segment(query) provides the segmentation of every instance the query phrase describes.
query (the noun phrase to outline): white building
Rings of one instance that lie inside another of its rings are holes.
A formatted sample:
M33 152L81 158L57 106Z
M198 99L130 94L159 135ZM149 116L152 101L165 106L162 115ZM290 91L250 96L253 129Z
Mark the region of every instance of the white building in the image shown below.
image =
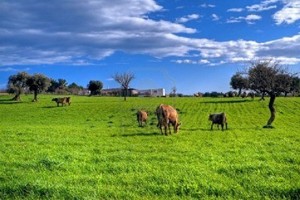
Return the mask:
M161 88L157 89L152 89L138 90L139 97L140 96L149 96L156 97L163 96L167 95L165 94L165 90L164 88Z

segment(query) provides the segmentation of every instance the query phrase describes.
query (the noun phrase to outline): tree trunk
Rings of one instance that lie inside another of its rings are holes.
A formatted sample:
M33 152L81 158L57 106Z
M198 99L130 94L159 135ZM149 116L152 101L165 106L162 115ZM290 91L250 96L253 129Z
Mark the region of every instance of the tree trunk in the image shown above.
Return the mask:
M265 100L264 95L265 97L265 92L263 92L261 97L260 100L260 101L263 100L264 101Z
M21 101L20 94L21 93L19 93L15 94L15 96L10 100L15 101Z
M239 98L241 96L242 88L239 88L238 95Z
M34 97L33 102L39 101L38 100L37 98L38 92L36 89L34 92Z
M128 100L127 99L128 90L129 89L125 88L124 93L124 101Z
M275 97L276 99L276 95L277 94L273 93L268 94L270 95L269 108L271 115L268 121L266 126L263 127L266 128L272 128L271 123L272 125L272 123L275 119L276 111L274 107Z

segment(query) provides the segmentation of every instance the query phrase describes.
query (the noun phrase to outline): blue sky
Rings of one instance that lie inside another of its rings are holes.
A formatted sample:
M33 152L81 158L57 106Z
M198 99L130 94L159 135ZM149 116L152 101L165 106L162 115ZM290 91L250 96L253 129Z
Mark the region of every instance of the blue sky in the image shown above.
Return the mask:
M90 80L101 80L106 88L119 87L110 77L117 72L133 72L136 77L132 82L131 86L138 89L157 88L165 88L167 93L175 86L179 93L192 94L196 92L219 91L225 92L230 90L230 78L235 72L243 70L248 66L250 61L261 59L274 59L279 61L293 72L300 72L300 0L192 0L91 0L82 1L70 0L56 0L48 1L30 0L24 1L0 0L0 87L5 88L9 76L20 71L25 71L31 74L42 73L51 78L57 79L61 78L66 79L69 84L73 82L83 86L87 85Z

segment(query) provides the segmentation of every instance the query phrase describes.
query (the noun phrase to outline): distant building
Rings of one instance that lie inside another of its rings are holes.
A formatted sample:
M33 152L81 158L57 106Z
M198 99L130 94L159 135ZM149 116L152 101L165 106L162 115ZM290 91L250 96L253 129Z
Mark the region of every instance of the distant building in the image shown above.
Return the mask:
M157 89L152 89L138 90L138 95L141 96L147 96L156 97L163 96L167 95L165 94L165 90L164 88L161 88Z
M78 91L78 95L85 95L86 96L91 94L90 90L87 89L83 89Z
M105 96L123 96L124 92L125 93L124 89L120 88L112 88L108 89L103 89L101 90L101 94ZM129 88L128 91L128 95L126 96L137 96L138 94L138 90L137 90L133 88Z
M133 88L129 88L128 91L128 95L126 96L147 96L152 97L165 96L165 89L163 88L156 89L152 89L138 90ZM108 89L103 89L101 90L101 94L104 96L124 96L124 89L120 88L112 88Z

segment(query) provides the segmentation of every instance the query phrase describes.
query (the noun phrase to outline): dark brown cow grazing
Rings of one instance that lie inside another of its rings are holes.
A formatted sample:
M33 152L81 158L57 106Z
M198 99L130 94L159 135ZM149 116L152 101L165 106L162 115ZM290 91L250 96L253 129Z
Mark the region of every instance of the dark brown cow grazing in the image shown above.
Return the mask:
M57 103L57 107L58 107L60 103L63 107L67 102L68 104L67 99L67 97L62 97L64 98L53 98L52 101L55 101Z
M144 124L142 123L147 124L147 120L148 116L147 112L143 110L140 110L136 113L138 124L139 122L139 126L142 127L143 125Z
M167 129L169 129L169 134L171 134L171 132L170 125L172 124L174 128L174 133L177 133L179 129L180 124L178 118L178 114L176 110L172 107L173 106L160 104L157 108L156 111L156 113L158 121L157 127L159 127L161 131L161 134L163 134L162 127L164 127L164 134L167 135Z
M218 129L220 124L222 128L222 132L224 129L224 123L227 130L227 121L226 114L224 113L218 113L216 114L210 114L209 116L209 120L212 121L211 128L212 131L213 129L213 125L216 124L218 125Z

